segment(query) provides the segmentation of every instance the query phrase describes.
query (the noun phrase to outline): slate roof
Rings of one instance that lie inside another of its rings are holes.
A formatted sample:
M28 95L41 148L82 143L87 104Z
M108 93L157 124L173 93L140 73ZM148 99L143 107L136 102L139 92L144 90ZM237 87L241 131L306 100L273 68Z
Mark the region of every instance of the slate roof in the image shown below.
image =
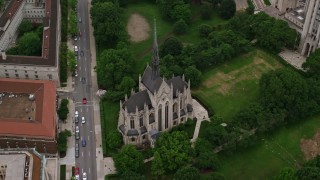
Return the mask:
M126 130L126 129L124 125L125 124L123 124L119 126L120 131L124 134L125 134Z
M161 134L162 133L155 129L152 129L149 133L152 139L158 139L156 138L160 137Z
M191 104L187 104L187 112L192 112L193 110L193 108Z
M135 136L139 135L139 134L138 130L135 129L131 129L127 131L127 136Z
M185 86L186 87L187 87L187 83L183 81L181 77L179 76L175 76L177 77L173 77L172 79L166 81L169 86L171 86L171 82L173 86L173 96L176 97L177 97L176 92L177 88L180 92L183 92Z
M158 79L152 80L152 68L150 66L146 66L148 67L146 68L142 77L142 82L147 88L151 93L154 93L155 89L157 92L160 87L162 82L163 81L161 77L156 78Z
M145 126L144 126L140 128L140 133L141 135L147 132L147 130Z
M143 109L144 107L144 102L148 106L152 105L147 91L148 90L144 90L134 94L129 98L128 99L128 100L124 102L124 107L127 107L128 113L132 113L136 111L136 106L137 106L139 111Z

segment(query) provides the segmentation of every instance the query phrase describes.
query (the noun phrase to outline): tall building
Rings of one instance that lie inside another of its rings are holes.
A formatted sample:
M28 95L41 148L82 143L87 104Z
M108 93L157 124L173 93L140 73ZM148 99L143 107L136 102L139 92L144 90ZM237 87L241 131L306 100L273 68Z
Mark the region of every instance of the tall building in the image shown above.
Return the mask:
M314 52L318 47L319 49L320 32L319 28L320 18L320 0L307 0L305 6L304 11L306 12L304 24L303 29L301 35L300 47L299 48L301 52L302 56L303 55L309 56L311 52Z
M139 92L136 93L132 92L129 98L125 97L123 104L120 100L120 109L118 123L118 128L123 137L124 144L131 144L139 146L145 145L149 145L153 146L153 144L162 131L167 131L178 124L186 122L188 118L193 118L194 116L192 104L192 100L190 86L190 80L187 84L183 77L178 76L168 80L160 77L160 70L157 39L156 28L155 24L154 31L153 54L151 67L147 65L142 77L139 75Z
M273 0L271 3L273 7L277 8L280 12L285 12L290 9L296 8L297 6L297 2L298 4L297 0Z
M59 53L60 31L60 13L59 0L9 0L5 7L6 7L1 15L0 20L0 77L5 78L27 79L55 81L56 85L60 87L59 72ZM12 45L13 45L17 35L17 30L23 19L31 21L34 23L43 23L42 52L40 56L29 56L7 55L4 52Z

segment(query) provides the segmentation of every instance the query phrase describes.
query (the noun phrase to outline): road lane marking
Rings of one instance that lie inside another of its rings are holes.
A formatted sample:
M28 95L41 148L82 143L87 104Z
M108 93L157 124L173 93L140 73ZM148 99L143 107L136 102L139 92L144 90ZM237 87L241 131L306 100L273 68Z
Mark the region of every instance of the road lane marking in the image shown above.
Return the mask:
M89 108L87 106L87 114L89 112Z
M83 110L82 109L81 107L81 114Z
M90 152L89 150L88 156L90 156Z
M88 142L90 139L88 134L88 136Z
M90 172L90 166L89 168L89 174Z
M85 72L86 70L86 66L84 70Z
M80 72L81 71L81 67L79 67ZM80 59L80 58L79 57L79 59Z
M82 158L83 156L83 151L82 153Z

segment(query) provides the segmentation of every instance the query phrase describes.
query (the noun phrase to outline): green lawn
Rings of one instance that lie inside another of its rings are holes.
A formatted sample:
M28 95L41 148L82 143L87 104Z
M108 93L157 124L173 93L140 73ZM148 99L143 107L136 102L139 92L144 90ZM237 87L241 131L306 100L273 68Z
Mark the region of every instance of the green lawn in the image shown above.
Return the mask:
M103 101L99 104L103 106L102 107L103 111L100 112L104 114L101 115L101 125L105 127L103 127L101 128L103 132L102 131L103 141L103 145L104 155L111 156L114 150L113 150L106 148L106 142L105 138L108 133L109 132L113 130L117 130L118 121L119 105L118 103L115 103L107 101Z
M221 162L223 162L223 166L220 171L222 173L226 176L226 179L270 179L280 171L284 167L295 167L303 162L302 154L300 148L300 140L303 138L311 138L320 128L320 116L316 116L308 119L300 123L282 128L277 131L273 134L269 135L263 141L261 138L260 142L255 147L249 148L244 151L230 155L221 155Z
M216 114L228 122L241 108L248 106L251 103L257 101L258 91L258 83L261 75L266 72L274 69L283 67L283 65L276 60L276 57L261 50L253 50L253 51L238 57L213 69L208 71L203 74L203 81L199 88L192 91L197 95L202 97L200 99L206 99L208 104L210 104Z
M159 46L169 37L173 36L172 29L173 31L173 23L163 20L159 11L156 4L145 2L140 2L128 5L123 11L124 15L124 21L126 25L131 15L136 13L143 16L149 24L150 29L149 33L149 37L145 40L140 42L131 42L130 50L133 54L133 57L136 61L135 73L136 77L143 72L146 66L151 60L151 51L153 39L153 26L154 18L156 18L157 24L157 32L158 42ZM193 14L191 23L188 29L187 34L177 37L185 44L194 44L199 43L201 39L198 35L198 26L202 24L207 24L212 26L216 26L223 23L227 22L219 17L217 11L213 8L212 18L209 20L202 20L199 13L201 6L194 5L192 8L192 14Z

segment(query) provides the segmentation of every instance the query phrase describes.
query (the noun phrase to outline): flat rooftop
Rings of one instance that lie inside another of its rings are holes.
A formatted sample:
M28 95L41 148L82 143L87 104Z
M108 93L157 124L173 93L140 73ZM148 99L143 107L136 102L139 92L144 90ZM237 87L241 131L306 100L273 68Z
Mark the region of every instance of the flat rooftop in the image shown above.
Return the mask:
M0 93L0 119L5 119L3 118L12 119L18 119L25 122L34 120L35 118L36 104L34 100L30 100L29 98L30 94L24 94L4 93Z
M11 136L41 138L47 138L54 139L56 134L56 87L54 81L34 80L26 80L16 79L0 78L0 92L1 96L0 113L0 136ZM34 100L29 100L29 95L33 96Z
M1 155L0 153L0 179L3 180L16 180L20 179L20 180L24 179L24 175L26 159L27 159L26 154L15 154Z

